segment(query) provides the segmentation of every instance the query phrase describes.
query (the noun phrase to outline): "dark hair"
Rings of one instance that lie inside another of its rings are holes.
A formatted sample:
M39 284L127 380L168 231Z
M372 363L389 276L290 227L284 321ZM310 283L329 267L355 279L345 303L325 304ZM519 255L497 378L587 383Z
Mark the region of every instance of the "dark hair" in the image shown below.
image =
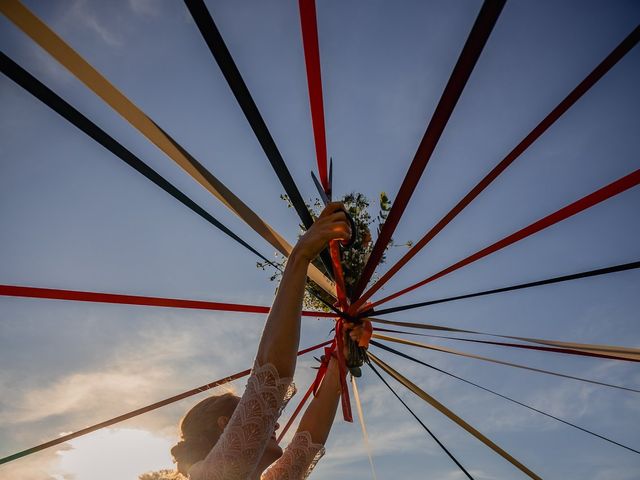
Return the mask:
M196 404L182 419L180 425L180 434L181 440L170 450L179 473L186 475L190 467L197 462L204 459L217 442L223 430L218 426L218 418L222 416L231 417L240 399L232 393L224 393L226 394L209 397Z

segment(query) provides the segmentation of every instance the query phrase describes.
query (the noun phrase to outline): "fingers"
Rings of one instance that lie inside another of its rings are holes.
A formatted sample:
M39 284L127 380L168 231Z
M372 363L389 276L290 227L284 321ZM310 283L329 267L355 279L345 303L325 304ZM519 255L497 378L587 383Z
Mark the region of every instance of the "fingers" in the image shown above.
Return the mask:
M345 210L345 209L344 205L340 202L331 202L323 210L318 218L320 219L330 215L340 210Z
M296 245L296 249L302 257L311 261L325 248L330 240L350 241L352 234L351 228L343 203L335 202L328 205L323 211L320 216L301 238Z
M345 211L341 209L341 210L338 211L331 214L328 214L325 218L330 222L344 222L348 224L348 221L347 216Z
M337 239L347 241L351 238L352 233L351 228L348 224L345 225L340 223L333 226L331 230L332 234L330 239Z
M364 328L362 324L357 325L353 322L345 321L344 323L344 327L347 332L349 337L352 340L357 342L364 334Z
M328 204L317 219L316 223L323 224L328 224L332 226L331 239L339 239L345 241L350 240L352 234L350 222L344 206L341 202L333 202Z
M317 228L324 232L328 240L335 239L347 240L350 239L352 233L350 224L347 220L344 212L340 211L325 217L324 219L316 221L318 222Z
M347 240L351 237L352 233L352 226L350 221L345 211L341 210L334 213L327 217L327 221L331 222L334 227L338 228L342 231L348 233L348 236L342 240Z
M343 320L343 324L344 328L348 330L357 329L362 329L363 327L362 323L358 323L352 322L348 320Z

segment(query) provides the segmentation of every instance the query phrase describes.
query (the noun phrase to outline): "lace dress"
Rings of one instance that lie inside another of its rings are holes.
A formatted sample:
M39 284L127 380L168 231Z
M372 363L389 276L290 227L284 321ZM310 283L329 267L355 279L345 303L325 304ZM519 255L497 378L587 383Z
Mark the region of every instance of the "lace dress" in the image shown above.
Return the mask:
M252 478L266 446L274 432L275 425L285 405L296 391L291 378L280 378L276 368L270 363L260 366L255 363L243 395L219 440L204 460L193 465L189 472L189 479L194 480L245 480ZM262 474L261 480L305 480L324 453L324 446L312 443L309 432L298 432L284 451L282 456Z

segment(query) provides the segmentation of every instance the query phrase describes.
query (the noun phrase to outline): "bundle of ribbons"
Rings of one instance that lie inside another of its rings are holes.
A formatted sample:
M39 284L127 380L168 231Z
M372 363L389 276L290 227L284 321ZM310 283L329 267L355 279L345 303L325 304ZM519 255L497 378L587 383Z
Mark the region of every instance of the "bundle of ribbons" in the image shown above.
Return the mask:
M640 268L639 261L468 294L379 310L377 307L539 232L640 184L640 169L632 172L522 228L421 281L371 303L366 302L502 173L640 41L640 27L637 27L386 273L370 286L368 284L433 153L505 4L505 0L484 1L355 288L350 288L348 293L344 285L340 241L331 241L327 252L322 252L320 265L311 265L307 276L337 302L330 307L333 312L302 312L306 316L335 318L335 338L300 351L299 355L324 347L316 378L281 434L280 439L311 394L316 392L326 373L331 356L338 358L343 419L353 422L346 371L350 372L354 394L366 443L368 443L355 379L364 363L388 386L374 364L533 479L541 478L458 416L367 349L370 344L466 382L640 455L639 451L481 386L451 374L393 349L379 340L394 342L618 389L640 394L640 390L373 333L372 323L498 337L509 342L440 337L450 339L559 353L640 362L640 349L500 335L435 325L395 322L372 316L486 295ZM286 257L293 247L167 133L18 0L0 1L0 11L255 231ZM184 0L250 125L306 229L314 222L306 205L203 0ZM248 250L267 262L269 260L6 55L0 52L2 72L130 166ZM298 0L319 180L315 182L326 202L331 196L331 168L328 168L315 0ZM0 295L182 308L266 313L269 307L2 285ZM0 459L0 465L248 375L249 369ZM469 479L472 476L423 423L421 422L397 394L389 388ZM352 326L362 326L364 332L356 343L348 334ZM511 341L532 343L532 346Z

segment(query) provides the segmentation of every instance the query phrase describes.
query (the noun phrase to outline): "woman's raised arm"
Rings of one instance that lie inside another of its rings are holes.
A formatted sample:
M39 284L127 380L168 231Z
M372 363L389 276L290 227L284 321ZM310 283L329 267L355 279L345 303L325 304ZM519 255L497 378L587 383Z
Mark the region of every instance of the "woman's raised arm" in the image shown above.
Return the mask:
M340 395L340 374L338 364L338 360L334 352L329 362L328 369L317 394L313 399L303 415L297 430L299 432L309 432L312 442L318 444L325 444L331 429L334 419ZM356 324L349 322L344 322L345 334L345 345L348 337L355 342L358 343L364 334L364 328L362 324ZM347 359L349 354L346 345L344 355Z
M264 473L260 480L277 480L283 478L294 480L301 480L306 479L324 453L324 447L333 424L340 396L340 374L337 357L332 356L329 361L328 369L318 392L305 412L301 420L296 433L281 457ZM345 323L347 335L357 343L364 333L363 325L355 325L351 323Z
M349 239L352 233L341 203L332 203L326 207L313 225L299 240L288 259L278 291L264 328L256 357L258 365L269 363L274 365L281 377L293 377L299 344L301 311L308 266L328 244L331 239Z

